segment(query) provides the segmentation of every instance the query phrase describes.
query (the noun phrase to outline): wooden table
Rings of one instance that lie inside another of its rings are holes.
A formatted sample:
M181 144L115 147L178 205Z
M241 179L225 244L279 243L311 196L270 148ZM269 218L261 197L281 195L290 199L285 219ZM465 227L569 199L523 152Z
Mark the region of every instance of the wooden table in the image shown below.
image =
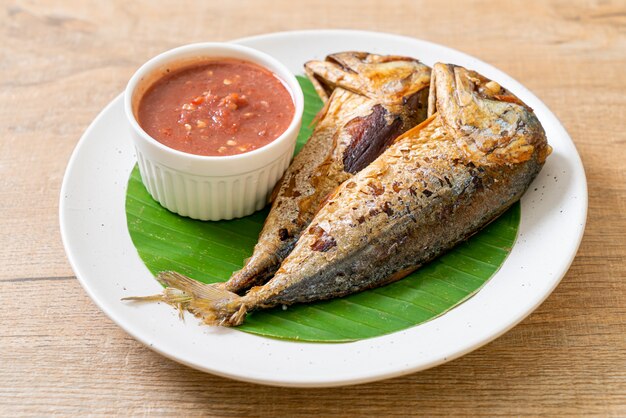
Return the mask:
M233 415L263 416L324 414L403 415L411 414L516 415L626 415L626 246L626 126L626 4L622 1L506 1L374 1L290 1L169 2L77 1L60 2L30 1L2 1L0 21L0 245L0 415L100 414ZM314 390L273 388L241 383L198 372L164 358L141 345L112 323L87 297L66 261L58 226L58 195L65 166L78 138L99 111L120 92L138 65L161 51L190 42L229 39L268 32L309 28L355 28L398 33L437 42L466 52L495 65L525 84L554 111L574 139L586 168L590 200L587 230L577 257L559 287L536 312L504 336L463 358L427 371L387 381L353 387Z

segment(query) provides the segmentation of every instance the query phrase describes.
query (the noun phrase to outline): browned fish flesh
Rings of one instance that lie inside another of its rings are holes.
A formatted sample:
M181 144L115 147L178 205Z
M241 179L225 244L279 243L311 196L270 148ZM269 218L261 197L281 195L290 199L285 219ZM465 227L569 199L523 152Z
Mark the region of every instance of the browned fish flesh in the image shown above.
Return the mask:
M273 193L273 203L252 255L241 270L235 273L224 285L227 290L239 293L256 284L261 284L268 280L293 248L303 230L310 222L323 199L344 181L373 161L396 137L426 118L430 68L411 58L394 56L385 56L359 52L345 52L330 55L323 61L310 61L305 64L305 70L326 105L317 117L317 124L310 139L293 161Z
M428 119L396 140L379 158L341 185L321 208L272 279L262 286L254 287L242 296L199 283L173 272L163 272L157 278L169 286L162 295L146 298L150 300L163 300L181 309L187 309L208 324L234 326L241 324L250 310L339 297L399 280L478 231L502 213L519 199L539 172L551 150L542 127L532 110L499 84L463 67L439 63L434 66Z

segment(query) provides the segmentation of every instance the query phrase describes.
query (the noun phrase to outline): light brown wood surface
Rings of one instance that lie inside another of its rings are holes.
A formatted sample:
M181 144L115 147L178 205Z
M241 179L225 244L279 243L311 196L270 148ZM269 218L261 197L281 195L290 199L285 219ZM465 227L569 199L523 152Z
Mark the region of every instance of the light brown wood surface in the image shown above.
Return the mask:
M626 161L626 3L622 1L392 1L388 0L316 1L136 1L75 1L0 1L0 289L0 415L124 415L301 416L313 414L397 416L414 415L626 415ZM539 309L507 334L469 355L428 371L377 383L334 389L284 389L245 384L199 372L164 358L141 345L116 326L92 303L76 280L63 252L58 225L58 196L66 163L80 136L99 111L120 92L137 66L161 51L189 42L230 39L269 32L313 28L354 28L397 33L437 42L466 52L495 65L526 85L551 108L572 136L585 165L589 186L589 214L586 232L578 256L560 285Z

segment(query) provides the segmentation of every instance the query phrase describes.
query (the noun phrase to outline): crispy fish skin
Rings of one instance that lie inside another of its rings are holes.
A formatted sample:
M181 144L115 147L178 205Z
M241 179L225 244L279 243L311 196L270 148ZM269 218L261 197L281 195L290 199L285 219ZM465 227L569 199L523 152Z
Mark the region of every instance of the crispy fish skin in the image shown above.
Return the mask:
M173 287L176 297L160 299L173 305L187 309L208 324L234 326L243 323L247 311L279 305L307 302L338 297L386 284L400 279L480 230L518 200L539 172L550 150L541 124L531 110L511 93L476 73L454 65L435 64L429 118L397 139L378 159L340 186L319 211L272 279L263 286L254 287L243 297L203 285L193 287L167 271L159 276Z
M253 289L240 301L249 309L338 297L398 280L475 233L502 213L518 200L536 176L550 151L543 129L535 115L516 97L495 83L472 71L452 65L437 64L433 69L432 116L425 122L399 139L373 163L342 185L316 216L290 255L273 278L265 286Z
M305 64L305 71L326 104L318 116L318 122L310 139L293 161L273 193L272 206L252 255L241 270L235 273L223 286L231 292L241 292L256 284L261 284L268 280L293 248L303 230L310 222L323 199L344 181L370 163L399 135L426 118L428 87L430 80L430 68L411 58L392 56L383 56L359 52L345 52L327 56L326 61L311 61Z

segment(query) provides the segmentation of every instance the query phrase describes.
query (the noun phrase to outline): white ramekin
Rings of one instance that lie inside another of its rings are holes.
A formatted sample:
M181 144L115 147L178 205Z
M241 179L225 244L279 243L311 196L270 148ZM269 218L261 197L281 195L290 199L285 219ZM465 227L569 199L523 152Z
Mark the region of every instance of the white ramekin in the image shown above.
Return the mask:
M219 43L199 43L184 46L167 51L153 58L140 67L129 81L125 91L124 103L126 115L130 125L142 181L152 197L168 210L191 218L203 220L220 220L246 216L264 207L274 186L287 168L292 158L303 112L303 94L295 77L285 66L265 53L239 45ZM265 146L246 153L229 156L203 156L185 153L165 146L146 133L137 121L136 112L139 99L154 82L169 71L191 63L218 58L235 58L250 61L270 70L283 82L293 99L295 110L293 119L283 134Z

